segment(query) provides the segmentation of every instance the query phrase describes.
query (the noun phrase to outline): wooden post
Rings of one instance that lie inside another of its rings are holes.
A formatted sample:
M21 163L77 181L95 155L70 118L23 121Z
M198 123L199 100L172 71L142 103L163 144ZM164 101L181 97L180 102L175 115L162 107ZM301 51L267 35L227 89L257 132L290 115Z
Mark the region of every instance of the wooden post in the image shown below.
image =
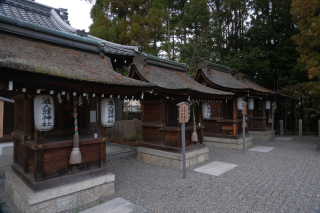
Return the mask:
M233 120L237 120L238 119L237 114L238 114L237 105L237 97L233 97ZM238 124L235 122L234 121L233 127L234 135L237 135L238 133Z
M320 120L318 120L318 126L319 136L320 138Z
M34 166L35 164L34 171L34 181L37 182L42 181L44 177L44 150L42 149L38 149L40 150L34 150ZM34 128L34 135L35 145L39 146L38 147L43 144L43 140L41 137L41 132Z
M299 119L299 136L302 136L302 119Z
M0 138L3 137L3 126L4 112L4 101L1 101L0 99Z
M280 122L280 134L281 136L284 135L284 129L283 124L283 120L278 121Z
M265 100L262 100L262 117L265 118L266 118L266 111ZM262 120L263 124L262 125L263 129L266 129L266 125L268 121L267 119L264 119Z

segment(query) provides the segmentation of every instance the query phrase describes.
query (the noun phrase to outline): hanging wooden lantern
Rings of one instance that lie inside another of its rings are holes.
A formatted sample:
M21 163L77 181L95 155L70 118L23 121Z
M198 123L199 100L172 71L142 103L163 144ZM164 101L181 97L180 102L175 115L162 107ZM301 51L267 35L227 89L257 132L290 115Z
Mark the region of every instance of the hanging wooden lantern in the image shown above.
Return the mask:
M101 122L102 126L106 127L110 127L114 126L115 120L115 102L113 98L105 98L101 100Z
M238 110L242 110L242 108L244 97L238 97L237 100L237 108Z
M276 106L275 107L275 111L277 108L277 106L276 101L272 101L272 105Z
M265 100L265 104L266 110L270 110L271 108L271 101L269 100Z
M202 113L203 119L210 119L211 115L211 108L210 103L206 102L204 103L202 103Z
M53 129L54 127L54 101L51 95L36 95L34 99L34 114L35 128L40 131L49 131Z
M248 109L250 110L254 110L254 98L248 98Z

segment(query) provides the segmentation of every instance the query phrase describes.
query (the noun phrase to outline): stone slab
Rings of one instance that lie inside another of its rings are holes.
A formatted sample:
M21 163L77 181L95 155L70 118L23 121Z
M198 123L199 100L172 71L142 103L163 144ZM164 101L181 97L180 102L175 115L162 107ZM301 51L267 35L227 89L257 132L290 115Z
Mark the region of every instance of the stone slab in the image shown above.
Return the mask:
M3 147L13 147L13 142L7 142L5 143L0 143L0 156L3 155Z
M196 169L194 169L194 171L211 175L218 176L219 176L232 169L236 167L238 165L234 164L227 163L223 162L215 161L200 167Z
M88 209L84 211L81 211L81 213L145 213L148 211L147 210L120 197L119 197L112 200L96 206Z
M206 142L206 146L209 147L215 147L223 149L242 150L243 148L243 144L232 144L220 143L210 142ZM247 148L251 146L252 145L252 141L248 141L250 142L245 143L245 148Z
M105 183L114 182L115 180L115 175L110 173L106 175L101 176L92 178L87 180L81 181L74 183L57 187L51 189L40 191L35 193L29 188L11 171L8 171L5 173L6 177L6 185L9 184L14 185L14 189L25 199L28 205L31 205L43 202L44 201L49 200L73 193L77 192L100 185Z
M260 146L255 146L257 147L254 147L248 150L251 151L262 152L267 153L273 150L275 147Z
M289 141L293 139L293 137L278 137L273 140L276 140Z
M272 135L272 131L271 130L269 131L249 131L247 132L251 135ZM275 129L274 132L275 134Z
M0 168L5 167L6 167L10 166L13 162L13 156L0 156Z
M174 153L151 149L150 148L138 147L137 151L138 151L137 159L138 161L142 161L146 163L150 163L157 166L164 167L176 170L182 170L182 154L178 154ZM209 149L207 148L203 148L201 149L186 153L186 166L187 168L202 162L210 160L209 159L209 154L208 156Z
M117 146L107 145L106 146L106 154L108 155L122 153L128 152L132 151L132 149L124 147Z
M214 142L218 143L235 144L242 144L243 142L243 138L237 139L229 139L225 138L211 137L206 137L205 135L204 140L206 142ZM245 142L247 142L252 141L253 137L251 136L246 136L245 138Z
M6 147L2 147L2 155L5 156L13 156L13 146L10 146Z
M142 147L138 147L137 150L140 153L148 154L152 156L158 156L171 159L180 160L181 162L182 158L182 155L180 154L158 150L153 149L149 148ZM209 152L209 149L207 148L203 148L194 151L188 152L186 154L186 159L188 159L204 154Z

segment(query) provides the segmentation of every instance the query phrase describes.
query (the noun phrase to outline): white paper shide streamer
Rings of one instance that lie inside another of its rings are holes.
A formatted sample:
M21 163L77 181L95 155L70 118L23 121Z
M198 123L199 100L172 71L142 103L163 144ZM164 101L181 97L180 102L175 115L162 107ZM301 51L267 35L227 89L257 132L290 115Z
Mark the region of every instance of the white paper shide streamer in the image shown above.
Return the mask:
M115 102L113 98L105 98L101 100L101 122L102 126L106 127L110 127L114 126L115 120Z
M211 107L210 103L206 102L204 103L202 103L202 111L203 119L210 119L211 115Z
M49 131L53 129L54 127L54 101L51 95L36 95L34 99L34 114L35 128L40 131Z

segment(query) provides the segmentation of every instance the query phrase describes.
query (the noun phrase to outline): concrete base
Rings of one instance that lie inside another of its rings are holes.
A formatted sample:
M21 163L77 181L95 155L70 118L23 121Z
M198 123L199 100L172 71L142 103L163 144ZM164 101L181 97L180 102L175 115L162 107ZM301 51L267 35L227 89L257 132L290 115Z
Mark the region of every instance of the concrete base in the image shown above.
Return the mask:
M268 140L272 138L272 132L271 130L269 131L249 131L249 133L253 138L255 140Z
M225 149L242 150L243 148L243 139L229 139L225 138L209 137L204 137L204 141L206 145L206 147L216 147ZM246 148L252 145L252 136L249 136L245 138L245 146Z
M21 213L31 213L35 212L40 213L53 213L68 210L100 199L101 198L111 195L115 193L114 187L115 175L110 173L99 177L97 177L67 185L62 186L41 191L35 193L30 189L11 171L7 171L6 176L5 191L11 198L13 202Z
M144 161L144 162L159 166L173 169L178 170L182 170L182 154L179 154L163 151L147 148L142 147L138 147L137 149L138 153L137 158L138 161ZM186 153L186 166L187 168L202 162L210 160L209 159L209 149L207 148L204 148L197 150Z

